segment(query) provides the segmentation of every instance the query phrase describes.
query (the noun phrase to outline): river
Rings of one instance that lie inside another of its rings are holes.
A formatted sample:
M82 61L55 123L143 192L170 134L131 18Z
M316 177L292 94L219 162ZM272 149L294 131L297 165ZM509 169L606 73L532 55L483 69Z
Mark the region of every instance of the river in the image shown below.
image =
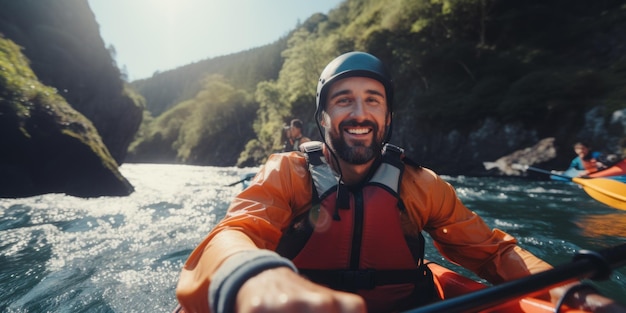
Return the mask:
M58 194L53 194L17 199L0 199L0 312L170 312L176 305L174 291L182 264L193 249L224 214L230 200L241 189L241 185L225 186L240 179L240 175L255 169L148 164L124 164L120 170L137 190L128 197L104 197L85 199ZM559 182L504 178L444 177L453 185L466 205L483 217L490 226L499 228L517 237L522 246L554 265L569 262L576 251L583 249L598 250L626 242L626 212L610 208L592 199L579 186ZM593 283L604 294L621 302L626 301L626 268L620 268L612 273L610 280ZM449 266L438 254L431 244L427 242L427 258Z

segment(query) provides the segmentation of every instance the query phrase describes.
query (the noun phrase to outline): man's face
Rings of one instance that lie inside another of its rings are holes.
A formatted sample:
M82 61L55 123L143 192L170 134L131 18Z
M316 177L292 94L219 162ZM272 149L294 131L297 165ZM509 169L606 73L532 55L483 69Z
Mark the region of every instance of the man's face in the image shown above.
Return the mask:
M364 77L350 77L337 81L331 85L328 94L325 111L322 118L322 124L326 132L326 138L331 139L328 143L341 159L351 164L364 164L378 156L381 152L385 131L390 122L384 86L377 80Z
M295 127L296 126L291 126L290 129L291 132L290 133L292 137L292 138L296 139L295 138L299 137L301 133L299 128Z
M588 152L589 151L587 147L583 145L576 145L574 148L576 154L580 156L585 156Z

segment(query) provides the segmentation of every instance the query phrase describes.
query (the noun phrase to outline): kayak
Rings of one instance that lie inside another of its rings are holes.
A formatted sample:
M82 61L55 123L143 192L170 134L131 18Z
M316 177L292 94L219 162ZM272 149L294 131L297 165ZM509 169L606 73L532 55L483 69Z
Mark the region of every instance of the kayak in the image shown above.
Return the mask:
M596 178L604 178L611 179L626 183L626 159L624 159L619 162L605 169L589 174L583 177ZM584 171L573 169L569 169L558 175L551 175L550 178L556 181L572 181L568 178L577 177Z
M438 264L430 262L428 266L432 272L435 281L435 285L439 296L443 301L484 289L489 287L488 285L481 283ZM478 312L489 313L553 313L557 311L554 304L548 301L536 298L531 296L527 296L505 302ZM576 310L564 306L557 312L578 313L582 313L587 311ZM187 312L178 305L173 311L173 313L182 313Z
M445 300L449 299L483 289L490 287L435 263L429 263L428 267L432 270L435 281L440 297ZM533 313L553 313L557 311L554 304L548 301L529 296L520 299L512 300L485 310L479 312L501 312L524 313L528 312ZM563 307L557 312L566 312L571 313L586 312L569 308Z

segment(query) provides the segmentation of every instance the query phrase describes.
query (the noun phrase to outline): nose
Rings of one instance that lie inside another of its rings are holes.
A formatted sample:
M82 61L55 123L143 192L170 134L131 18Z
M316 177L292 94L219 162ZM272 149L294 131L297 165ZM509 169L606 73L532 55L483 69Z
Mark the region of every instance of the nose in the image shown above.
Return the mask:
M363 119L366 115L366 107L363 98L359 97L358 96L355 100L351 114L354 118L359 119Z

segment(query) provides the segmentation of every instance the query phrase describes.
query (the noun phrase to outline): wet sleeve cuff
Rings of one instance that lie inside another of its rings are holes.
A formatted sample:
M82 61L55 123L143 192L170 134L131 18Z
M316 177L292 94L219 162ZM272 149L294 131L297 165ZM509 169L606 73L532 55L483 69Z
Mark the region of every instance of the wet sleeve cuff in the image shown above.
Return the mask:
M209 288L209 303L213 313L227 313L234 312L236 296L241 286L250 278L260 273L265 270L280 267L288 267L297 273L297 269L291 261L270 250L251 250L238 253L228 258L219 268L215 273Z

